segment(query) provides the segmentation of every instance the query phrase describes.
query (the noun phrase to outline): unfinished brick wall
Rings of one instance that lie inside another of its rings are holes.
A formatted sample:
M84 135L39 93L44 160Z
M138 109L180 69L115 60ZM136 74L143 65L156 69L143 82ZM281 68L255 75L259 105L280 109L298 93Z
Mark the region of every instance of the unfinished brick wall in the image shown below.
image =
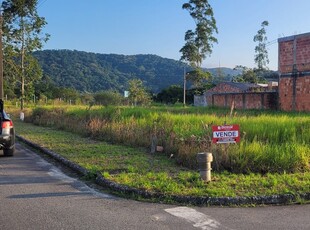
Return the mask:
M248 92L244 93L215 93L211 96L212 98L212 103L208 104L211 105L221 107L230 107L234 102L234 107L238 109L277 109L277 93L275 92Z
M279 47L279 70L280 74L279 85L279 103L280 109L287 111L310 111L310 33L298 35L278 39Z
M217 96L213 95L211 101L212 102L208 104L210 105L220 107L227 107L227 101L225 101L225 95Z
M206 99L207 105L211 105L221 107L230 107L234 102L234 107L238 109L277 109L277 105L278 103L277 98L277 94L274 90L269 92L267 89L272 90L272 87L268 88L261 87L257 85L248 83L240 83L224 82L219 84L213 88L207 91L205 95Z
M225 105L225 100L223 99L216 99L216 101L211 101L215 99L212 98L213 93L218 93L231 92L235 93L238 92L242 92L242 90L240 89L224 83L221 83L219 84L213 88L209 90L208 91L206 95L206 100L208 105L212 105L215 104L219 106L220 107L224 107Z
M227 104L226 102L226 107L231 106L233 102L235 107L235 108L239 109L243 109L244 108L244 104L243 99L244 101L244 95L241 93L237 93L239 94L227 94L226 96Z
M220 97L214 97L211 95L218 94L237 93L241 93L250 92L259 88L257 85L248 83L238 83L226 82L222 82L211 89L207 91L205 95L207 104L209 105L213 105L221 107L225 107L230 104L230 97L226 98L227 99ZM240 100L236 100L236 101L240 101L241 99Z

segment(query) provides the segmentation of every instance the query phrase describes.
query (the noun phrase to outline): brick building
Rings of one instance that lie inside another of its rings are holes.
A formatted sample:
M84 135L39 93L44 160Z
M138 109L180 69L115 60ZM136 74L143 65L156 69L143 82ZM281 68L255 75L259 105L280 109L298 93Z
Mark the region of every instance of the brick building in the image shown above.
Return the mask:
M213 88L209 90L205 93L203 97L206 98L206 105L209 105L223 107L229 107L233 104L235 108L240 109L277 109L277 93L275 89L272 85L266 85L262 86L258 84L226 82L222 82Z
M286 111L310 111L310 33L306 33L278 39L278 60L279 80L277 89L271 85L264 87L253 84L242 83L224 82L209 90L204 95L204 99L205 105L212 105L222 107L229 107L233 103L236 108L247 109L278 109Z
M309 33L286 37L278 39L279 64L278 69L279 67L279 105L281 110L290 111L310 111L310 33Z

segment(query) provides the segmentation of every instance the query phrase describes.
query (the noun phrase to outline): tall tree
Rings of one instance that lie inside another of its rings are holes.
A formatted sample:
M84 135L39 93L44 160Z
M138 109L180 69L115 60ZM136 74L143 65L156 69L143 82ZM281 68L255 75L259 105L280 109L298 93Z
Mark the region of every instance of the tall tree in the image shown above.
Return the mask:
M259 79L256 73L252 68L248 68L244 66L239 65L235 67L234 70L241 70L242 72L242 73L234 77L233 77L232 81L235 82L253 83L255 83L255 84L259 82Z
M139 104L142 105L146 105L150 103L151 101L150 95L147 92L143 84L142 80L138 79L131 79L133 80L129 80L128 85L129 83L129 99L135 106Z
M257 69L250 68L243 66L239 65L235 67L234 70L238 70L242 71L242 73L238 75L233 77L232 81L235 82L254 83L254 84L261 83L267 83L267 81L264 76L264 75L260 74L262 73L256 70ZM269 72L270 71L264 71L265 74Z
M45 74L43 74L42 78L38 81L36 81L34 85L35 93L36 97L40 100L54 99L54 95L56 91L56 87L57 88L55 84L49 76Z
M217 43L217 39L215 38L213 34L218 32L216 21L214 17L213 10L211 6L208 2L208 0L189 0L189 2L183 4L182 8L188 11L190 15L194 20L196 26L195 31L189 29L185 34L185 45L181 48L180 52L182 53L181 60L185 61L191 65L194 70L188 74L189 78L193 81L196 86L204 79L211 77L210 73L206 73L201 71L201 66L202 62L206 57L212 53L213 43Z
M158 101L162 103L173 104L177 103L178 102L182 102L183 98L183 88L179 85L172 85L167 88L162 90L161 92L157 94L156 101Z
M263 21L261 24L261 29L257 31L257 33L254 37L254 42L258 42L257 46L255 48L255 63L257 64L257 68L259 72L269 69L267 68L267 64L269 64L268 54L267 47L267 43L266 28L269 24L269 22L267 21Z
M3 26L3 31L5 59L10 61L10 70L6 73L8 76L19 75L20 83L21 111L24 107L25 91L25 85L27 84L32 85L34 81L42 76L42 71L39 70L40 68L35 59L30 55L33 51L41 49L44 42L48 41L49 35L47 34L42 35L42 30L46 23L45 18L38 15L37 10L38 0L5 0L2 2L3 16L4 21Z

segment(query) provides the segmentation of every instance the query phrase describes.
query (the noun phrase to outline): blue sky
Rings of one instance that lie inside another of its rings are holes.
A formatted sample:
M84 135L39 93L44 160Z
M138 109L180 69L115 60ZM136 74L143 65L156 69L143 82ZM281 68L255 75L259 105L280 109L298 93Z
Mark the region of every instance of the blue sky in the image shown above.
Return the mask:
M182 9L182 4L188 0L39 0L38 9L39 15L45 17L48 24L44 30L51 35L50 40L45 44L44 49L66 49L100 53L109 53L130 55L137 54L155 54L167 58L179 60L181 55L179 51L184 44L184 34L189 29L195 29L194 23L188 12ZM278 48L277 39L281 37L310 32L310 0L209 0L215 15L219 32L216 36L219 42L214 45L212 54L203 63L203 67L234 67L239 64L249 67L254 67L254 49L256 44L252 39L260 28L261 22L265 20L270 21L267 30L268 41L275 41L268 48L270 63L268 68L276 70L278 65Z

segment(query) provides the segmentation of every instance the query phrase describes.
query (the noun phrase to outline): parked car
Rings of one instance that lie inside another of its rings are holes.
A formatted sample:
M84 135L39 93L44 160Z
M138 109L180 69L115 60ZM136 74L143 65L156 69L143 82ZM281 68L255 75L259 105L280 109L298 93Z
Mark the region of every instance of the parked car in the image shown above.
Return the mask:
M4 108L4 104L2 100L0 98L0 125L1 123L0 130L0 149L4 150L3 151L4 156L13 156L15 151L15 131L13 123L9 116L5 113Z

